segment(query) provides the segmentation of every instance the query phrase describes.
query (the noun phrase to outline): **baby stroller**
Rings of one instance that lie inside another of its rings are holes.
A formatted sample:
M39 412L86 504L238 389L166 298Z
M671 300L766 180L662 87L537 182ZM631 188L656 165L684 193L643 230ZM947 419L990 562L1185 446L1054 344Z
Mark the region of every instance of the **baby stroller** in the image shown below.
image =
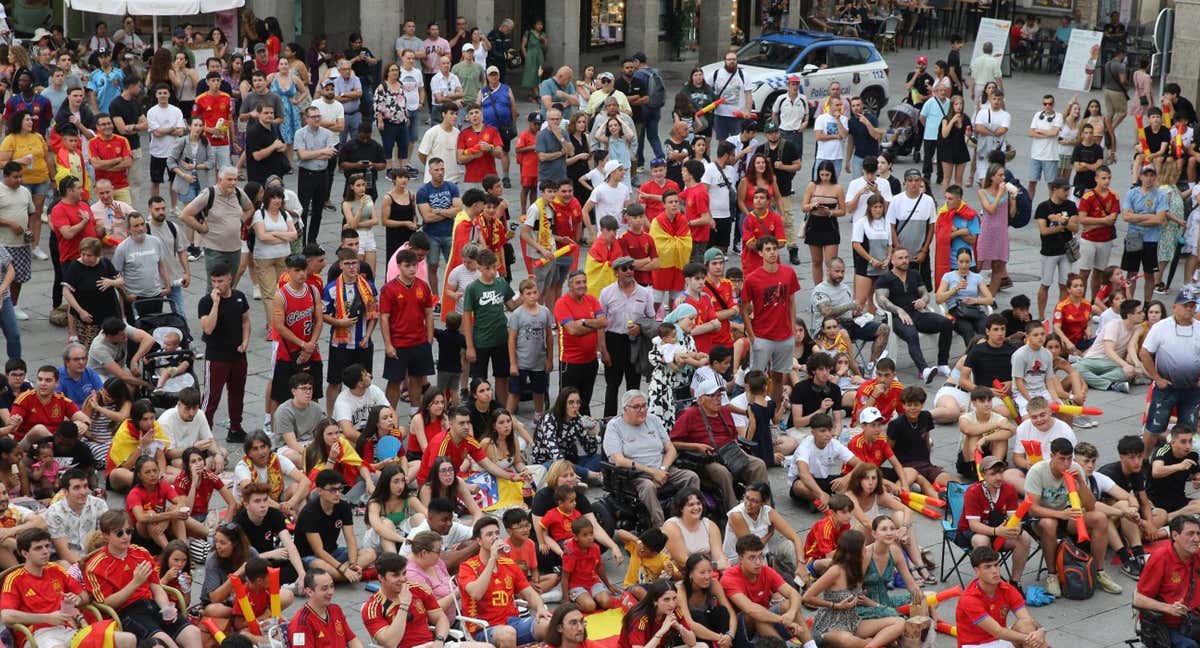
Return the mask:
M887 108L889 123L886 135L881 143L883 150L892 152L898 160L901 156L912 156L917 151L921 141L916 135L919 122L919 111L912 105L904 102Z
M156 408L164 409L174 407L177 402L179 390L188 387L200 387L195 373L196 353L190 348L193 341L185 316L175 311L173 302L167 298L152 298L133 301L132 310L135 327L148 333L155 338L155 347L142 361L141 377L152 386L138 397L150 399ZM159 379L162 372L170 370L176 372L159 388Z

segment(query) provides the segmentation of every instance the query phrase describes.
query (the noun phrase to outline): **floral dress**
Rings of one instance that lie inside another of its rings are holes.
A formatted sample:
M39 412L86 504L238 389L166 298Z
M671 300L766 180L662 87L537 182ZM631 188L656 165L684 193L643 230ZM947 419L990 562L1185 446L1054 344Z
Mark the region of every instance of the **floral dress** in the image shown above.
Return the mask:
M649 361L653 368L648 399L648 413L658 417L666 430L672 429L676 418L675 397L675 389L688 389L694 369L688 365L680 366L678 370L671 369L669 365L674 358L665 358L658 344L659 339L655 337L655 344L649 349ZM676 345L678 350L696 352L695 342L691 335L681 335Z
M1170 263L1174 257L1183 229L1173 218L1168 218L1163 222L1158 249L1158 263ZM1172 185L1162 185L1159 190L1167 194L1170 216L1186 222L1187 217L1184 200L1176 187ZM1185 279L1190 282L1190 277Z
M815 616L812 628L814 637L835 631L842 631L852 633L857 629L860 619L856 608L842 609L820 608ZM821 593L822 599L831 603L836 603L844 600L848 597L860 594L862 590L843 590L827 589Z
M533 463L545 464L565 457L574 463L580 455L580 448L583 455L594 455L599 452L600 441L598 437L587 433L584 423L584 417L578 416L559 424L552 413L548 413L539 420L534 430L532 445L529 451Z
M294 78L286 91L280 87L277 78L271 82L270 90L279 97L283 106L283 113L280 128L281 137L286 144L292 144L295 133L302 127L299 108L292 100L297 93L297 87Z
M893 581L896 572L893 558L889 554L888 561L882 574L878 571L874 559L869 559L867 568L863 580L863 588L865 595L880 605L876 606L857 606L856 611L859 619L875 619L901 616L895 608L911 602L911 595L908 591L889 592L888 585Z
M394 92L385 81L377 87L373 95L373 105L375 114L383 119L385 123L395 125L406 124L408 117L405 94L402 83Z

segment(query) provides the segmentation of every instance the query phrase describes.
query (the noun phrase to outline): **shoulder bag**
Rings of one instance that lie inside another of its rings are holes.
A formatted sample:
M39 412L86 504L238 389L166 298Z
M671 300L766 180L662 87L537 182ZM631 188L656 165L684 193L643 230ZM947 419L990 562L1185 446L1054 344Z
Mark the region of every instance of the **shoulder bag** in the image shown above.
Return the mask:
M719 460L734 476L742 475L750 466L751 458L738 444L736 440L718 448L707 416L700 410L700 416L707 434Z

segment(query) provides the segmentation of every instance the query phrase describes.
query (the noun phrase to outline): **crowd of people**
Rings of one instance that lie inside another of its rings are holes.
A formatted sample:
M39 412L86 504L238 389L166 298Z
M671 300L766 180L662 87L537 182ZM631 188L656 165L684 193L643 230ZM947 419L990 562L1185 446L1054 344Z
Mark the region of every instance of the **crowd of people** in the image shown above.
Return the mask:
M148 48L132 17L111 38L102 22L87 42L68 42L56 28L10 47L0 189L0 325L7 347L0 411L0 620L47 648L93 639L122 648L151 638L167 648L288 641L404 648L462 645L582 647L587 614L624 606L618 646L886 646L905 635L905 607L941 581L917 537L913 494L962 500L952 537L975 571L953 614L959 645L1046 646L1045 630L1025 605L1078 592L1061 558L1092 561L1092 588L1122 594L1109 554L1137 588L1132 600L1163 647L1196 648L1181 619L1200 608L1200 593L1180 579L1200 561L1200 506L1185 493L1200 484L1192 442L1200 401L1196 269L1200 211L1189 211L1195 170L1194 110L1174 83L1150 102L1116 100L1133 83L1119 45L1105 64L1105 102L1070 100L1062 114L1049 93L1030 122L1030 151L1011 150L1003 77L988 44L964 75L956 36L946 62L918 57L902 98L917 113L910 169L897 173L897 134L836 82L812 102L798 77L753 119L753 97L733 51L714 73L695 68L677 91L640 51L612 71L555 66L540 20L515 39L512 19L489 31L460 16L443 39L439 25L403 24L393 53L375 54L353 33L344 49L283 43L278 21L242 10L241 43L179 27L166 48ZM1149 385L1143 431L1104 448L1075 435L1100 423L1087 411L1089 389L1128 392ZM21 288L43 260L53 265L50 323L67 328L60 361L22 346ZM1041 270L1036 300L1010 291L1011 231L1036 226ZM361 610L362 639L332 601L335 587L366 582L373 593ZM267 341L271 366L262 401L247 396L248 350ZM930 458L936 425L957 427L960 449L952 471ZM1147 118L1133 145L1117 148L1117 128L1126 112ZM1167 266L1185 257L1185 284L1167 307ZM1137 184L1126 191L1112 185L1118 157L1130 161ZM904 341L916 381L901 383L893 336ZM811 180L798 185L812 127ZM1025 574L1030 561L1044 561L1046 580ZM927 361L922 335L936 336L936 358ZM97 618L93 602L113 608L117 619ZM787 498L769 484L787 473ZM1026 184L1013 157L1031 162ZM1024 505L1027 522L1005 523ZM528 91L536 108L518 115ZM339 171L344 195L330 199Z

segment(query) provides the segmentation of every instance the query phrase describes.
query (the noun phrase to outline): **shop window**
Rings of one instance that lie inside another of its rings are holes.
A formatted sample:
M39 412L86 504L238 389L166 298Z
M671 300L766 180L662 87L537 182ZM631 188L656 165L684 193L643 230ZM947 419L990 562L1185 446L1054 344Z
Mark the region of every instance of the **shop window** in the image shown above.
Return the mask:
M589 20L588 36L590 49L605 48L621 46L625 43L625 0L584 0L584 17Z

